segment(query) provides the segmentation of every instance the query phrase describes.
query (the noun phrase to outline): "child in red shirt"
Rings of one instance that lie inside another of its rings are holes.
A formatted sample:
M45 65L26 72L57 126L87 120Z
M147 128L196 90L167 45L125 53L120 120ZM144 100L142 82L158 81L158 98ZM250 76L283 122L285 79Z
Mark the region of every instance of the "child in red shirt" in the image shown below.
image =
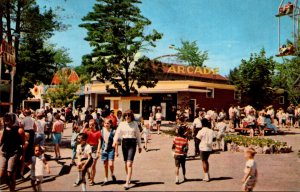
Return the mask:
M173 143L172 149L174 150L174 155L176 170L175 168L176 178L175 183L178 184L179 184L179 170L180 166L182 167L182 171L184 179L184 181L186 181L186 177L185 176L186 172L185 165L188 148L188 141L189 140L185 139L185 130L181 127L179 127L178 132L178 136L174 138Z

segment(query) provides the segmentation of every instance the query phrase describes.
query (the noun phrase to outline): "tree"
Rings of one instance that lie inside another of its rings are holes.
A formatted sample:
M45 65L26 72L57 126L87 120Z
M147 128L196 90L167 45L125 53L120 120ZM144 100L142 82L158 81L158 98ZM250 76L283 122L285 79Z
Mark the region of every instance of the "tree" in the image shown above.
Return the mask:
M240 66L236 69L230 71L229 78L237 87L241 94L241 100L243 104L249 104L257 108L260 108L267 104L271 103L273 97L272 80L272 76L274 71L275 63L272 57L267 58L264 48L258 53L251 54L249 60L242 60Z
M114 87L108 86L107 91L114 95L130 95L133 93L137 93L136 86L140 87L144 86L149 87L154 87L157 82L156 74L161 72L161 66L152 61L146 57L137 57L141 51L145 50L149 47L155 47L155 42L161 38L162 34L154 30L149 34L145 34L144 30L146 26L150 25L151 23L148 19L141 15L138 5L142 2L139 0L97 0L92 12L89 13L82 19L84 23L79 26L87 29L88 34L85 40L89 41L90 45L94 48L91 54L85 55L83 58L83 65L87 66L87 71L91 73L92 76L96 76L101 82L109 81Z
M13 44L15 49L17 66L16 69L15 84L15 88L18 92L18 94L14 94L14 100L15 106L19 104L24 99L30 96L29 89L31 87L38 82L42 82L46 84L50 83L52 76L59 66L56 66L55 60L56 52L52 50L47 49L44 43L58 30L63 30L68 27L61 22L60 23L58 14L52 8L41 11L40 7L37 5L35 0L4 0L0 2L0 40L6 37L8 43ZM11 66L4 66L9 68Z
M208 60L208 52L206 51L199 51L199 48L196 42L196 41L191 42L189 41L183 41L183 40L181 41L182 45L180 48L176 48L174 49L178 51L177 56L180 60L187 62L188 65L193 66L197 66L202 67L204 62L207 60Z
M80 96L76 95L77 92L80 88L80 82L76 82L70 83L68 78L71 72L72 71L68 68L64 68L55 73L57 74L60 81L60 84L48 88L46 92L43 96L43 99L47 100L52 106L61 107L66 106L70 103L71 103L79 97Z
M288 99L293 103L298 104L300 100L300 59L299 57L295 57L291 59L284 59L284 63L277 63L275 69L275 73L273 77L273 82L272 82L274 87L285 89L285 90L288 94Z

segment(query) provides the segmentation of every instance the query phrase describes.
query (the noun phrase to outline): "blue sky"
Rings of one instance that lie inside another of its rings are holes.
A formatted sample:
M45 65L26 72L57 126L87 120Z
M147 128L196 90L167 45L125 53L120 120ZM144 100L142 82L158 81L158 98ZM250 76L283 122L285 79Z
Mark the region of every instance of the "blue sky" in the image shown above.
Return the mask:
M169 45L173 44L177 47L181 45L181 40L197 41L200 49L208 51L209 60L204 63L209 67L219 67L221 75L227 75L229 71L240 64L241 59L248 59L253 52L259 52L260 48L265 48L268 56L277 55L278 45L278 21L275 15L277 12L280 0L180 0L142 0L140 7L143 15L152 21L152 25L145 29L150 32L153 28L164 34L163 38L157 43L157 47L146 53L145 54L151 58L167 54L175 53L175 50L169 49ZM89 53L91 49L88 43L84 39L87 33L85 29L77 27L81 22L81 18L91 11L95 0L37 0L39 5L49 7L62 6L66 10L61 14L68 17L64 22L71 25L70 29L64 32L58 32L51 39L51 43L56 43L58 47L65 47L69 49L70 56L73 60L72 66L80 65L82 55ZM281 25L282 30L281 37L283 43L287 38L291 39L292 31L292 21L288 18L281 18Z

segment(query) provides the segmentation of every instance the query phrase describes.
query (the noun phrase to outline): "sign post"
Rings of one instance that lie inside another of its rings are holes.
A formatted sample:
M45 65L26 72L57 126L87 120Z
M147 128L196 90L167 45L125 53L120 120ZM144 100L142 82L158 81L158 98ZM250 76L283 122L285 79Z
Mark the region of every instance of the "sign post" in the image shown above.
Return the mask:
M0 52L0 83L2 83L2 62L5 66L5 64L11 66L11 70L10 75L11 79L10 94L9 104L10 106L9 111L12 112L13 112L13 94L14 88L13 90L14 84L14 77L16 70L16 60L15 49L12 44L13 43L8 43L4 38L1 43ZM0 100L1 102L1 97Z

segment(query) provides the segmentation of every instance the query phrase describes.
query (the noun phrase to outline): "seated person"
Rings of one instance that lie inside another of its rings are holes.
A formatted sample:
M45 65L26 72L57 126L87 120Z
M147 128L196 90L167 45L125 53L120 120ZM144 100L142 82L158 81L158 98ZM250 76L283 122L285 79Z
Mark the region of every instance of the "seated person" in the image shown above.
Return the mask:
M289 14L293 13L294 5L290 2L289 2L284 6L284 10L285 14Z
M284 8L283 6L279 8L279 15L284 15L285 13L285 6Z
M295 50L294 45L291 43L289 43L287 47L287 50L288 54L294 54Z
M264 135L265 121L265 116L264 111L260 111L259 113L259 117L257 119L257 123L260 133L260 135L264 136L262 135Z
M254 110L250 110L249 113L246 118L243 119L244 123L244 126L246 126L246 128L250 128L250 137L254 137L254 129L256 125L256 118L254 114Z
M288 53L288 49L286 45L284 43L279 49L280 55L284 55Z
M265 118L265 123L267 128L272 129L273 129L276 134L277 132L278 131L276 126L275 125L271 123L271 119L270 115L266 115Z

